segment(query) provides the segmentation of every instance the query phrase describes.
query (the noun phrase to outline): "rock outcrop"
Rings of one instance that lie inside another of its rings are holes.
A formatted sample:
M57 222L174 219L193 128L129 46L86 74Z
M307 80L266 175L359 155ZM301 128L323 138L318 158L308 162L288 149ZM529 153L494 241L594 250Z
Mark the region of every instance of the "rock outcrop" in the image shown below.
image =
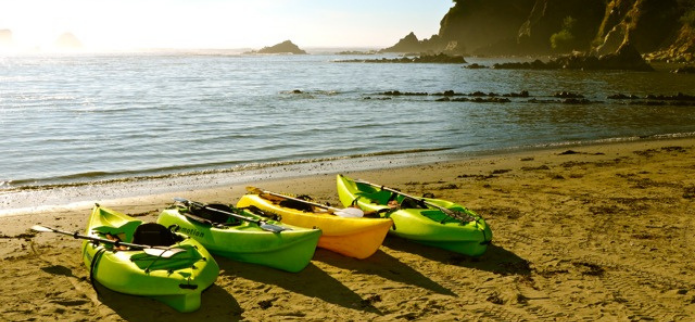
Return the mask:
M439 35L434 35L429 39L419 40L412 31L411 33L399 40L394 46L380 50L381 53L399 53L440 52L444 51L450 54L455 54L455 48L445 48L447 47L442 45Z
M410 52L421 51L423 47L420 43L418 39L412 31L406 36L398 41L394 46L381 50L381 52Z
M646 55L647 59L654 61L681 62L682 63L687 62L691 63L695 62L695 26L684 24L680 29L674 41L666 46ZM693 19L695 19L695 11L693 14Z

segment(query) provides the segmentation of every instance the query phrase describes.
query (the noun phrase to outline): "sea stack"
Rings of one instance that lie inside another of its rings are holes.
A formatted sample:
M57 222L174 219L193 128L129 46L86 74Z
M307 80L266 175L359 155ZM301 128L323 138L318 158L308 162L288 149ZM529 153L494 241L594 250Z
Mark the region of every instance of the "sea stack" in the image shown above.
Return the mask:
M250 53L271 54L307 54L307 52L301 49L296 45L289 40L283 42L270 47L265 47L258 51L254 51Z

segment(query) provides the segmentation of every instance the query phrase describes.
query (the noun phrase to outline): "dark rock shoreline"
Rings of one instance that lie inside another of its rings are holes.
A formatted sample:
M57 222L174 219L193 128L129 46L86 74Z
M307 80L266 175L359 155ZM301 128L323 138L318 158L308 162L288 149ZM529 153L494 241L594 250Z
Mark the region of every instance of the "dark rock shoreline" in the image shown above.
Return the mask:
M499 69L528 69L549 70L562 69L585 70L623 70L646 71L654 71L654 68L646 62L633 46L626 44L619 49L615 54L610 54L601 56L583 55L577 55L563 56L553 59L548 62L544 62L538 59L532 62L494 64L492 68Z
M423 54L419 56L413 57L409 57L405 56L400 58L389 59L385 58L377 59L366 59L344 60L339 60L335 62L344 63L429 63L452 64L465 64L467 63L463 56L458 55L454 56L449 55L442 53L438 54Z
M485 103L508 103L513 101L517 102L538 103L545 103L568 104L572 105L581 104L602 104L607 102L597 99L586 98L583 94L564 91L560 91L555 93L550 96L535 96L524 90L519 92L505 93L496 93L492 92L486 93L479 91L468 93L462 93L451 90L440 92L429 93L425 92L404 92L393 90L374 94L375 98L368 96L363 99L389 100L398 97L435 97L434 101L443 102L462 102ZM605 97L612 103L636 105L663 106L695 106L695 96L679 93L675 95L651 94L641 97L632 94L628 95L619 93Z

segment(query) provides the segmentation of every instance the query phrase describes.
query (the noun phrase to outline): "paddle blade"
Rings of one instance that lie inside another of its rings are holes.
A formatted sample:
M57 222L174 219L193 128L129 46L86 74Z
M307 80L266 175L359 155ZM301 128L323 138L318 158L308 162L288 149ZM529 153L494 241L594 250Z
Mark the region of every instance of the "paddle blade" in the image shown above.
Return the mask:
M357 218L362 217L364 216L364 212L360 209L356 208L344 208L334 212L333 214L341 217L350 218Z
M179 197L175 197L173 198L175 202L183 203L184 204L188 204L190 201L184 198Z
M38 232L51 232L60 234L73 236L75 238L79 238L80 236L76 233L65 231L58 229L50 227L38 225L31 226L31 230Z
M53 232L53 230L47 227L42 226L38 225L35 225L31 227L31 230L33 230L37 232Z
M292 229L287 227L283 227L275 225L264 223L262 223L258 226L262 229L276 233L278 233L287 230L292 230Z
M142 250L147 254L151 256L166 258L169 258L179 253L187 251L185 249L181 248L164 249L152 248L146 248Z

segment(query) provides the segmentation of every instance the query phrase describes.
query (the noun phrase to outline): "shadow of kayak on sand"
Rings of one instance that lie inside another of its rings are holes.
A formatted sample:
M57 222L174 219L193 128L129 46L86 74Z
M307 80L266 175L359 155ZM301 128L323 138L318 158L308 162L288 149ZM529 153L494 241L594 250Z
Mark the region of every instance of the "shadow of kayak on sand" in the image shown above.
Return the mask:
M408 265L404 264L396 258L388 254L381 250L379 250L368 258L361 260L344 256L327 250L318 249L314 258L314 260L347 270L354 271L365 274L377 275L385 279L422 288L444 295L456 296L456 294L450 290L433 281Z
M239 262L224 258L216 257L221 270L221 275L227 275L232 278L241 278L260 283L279 287L288 291L304 295L310 298L315 298L350 309L354 309L381 315L381 312L368 301L359 296L339 281L332 277L312 263L298 273L292 273L260 265ZM273 306L274 299L268 299L253 305ZM240 290L237 280L237 286L234 291ZM245 294L234 294L241 298Z
M490 272L501 275L516 275L527 276L531 274L530 263L512 252L494 244L489 245L486 252L479 257L472 257L456 253L446 250L421 244L401 238L389 236L384 242L383 246L399 251L416 254L425 258L443 263Z
M100 302L107 306L123 319L130 322L142 322L161 321L174 322L207 321L205 322L240 321L242 318L242 310L238 302L224 289L214 284L202 293L201 306L198 310L188 313L181 313L166 305L153 299L137 296L119 293L111 290L97 283L96 287L98 291Z

